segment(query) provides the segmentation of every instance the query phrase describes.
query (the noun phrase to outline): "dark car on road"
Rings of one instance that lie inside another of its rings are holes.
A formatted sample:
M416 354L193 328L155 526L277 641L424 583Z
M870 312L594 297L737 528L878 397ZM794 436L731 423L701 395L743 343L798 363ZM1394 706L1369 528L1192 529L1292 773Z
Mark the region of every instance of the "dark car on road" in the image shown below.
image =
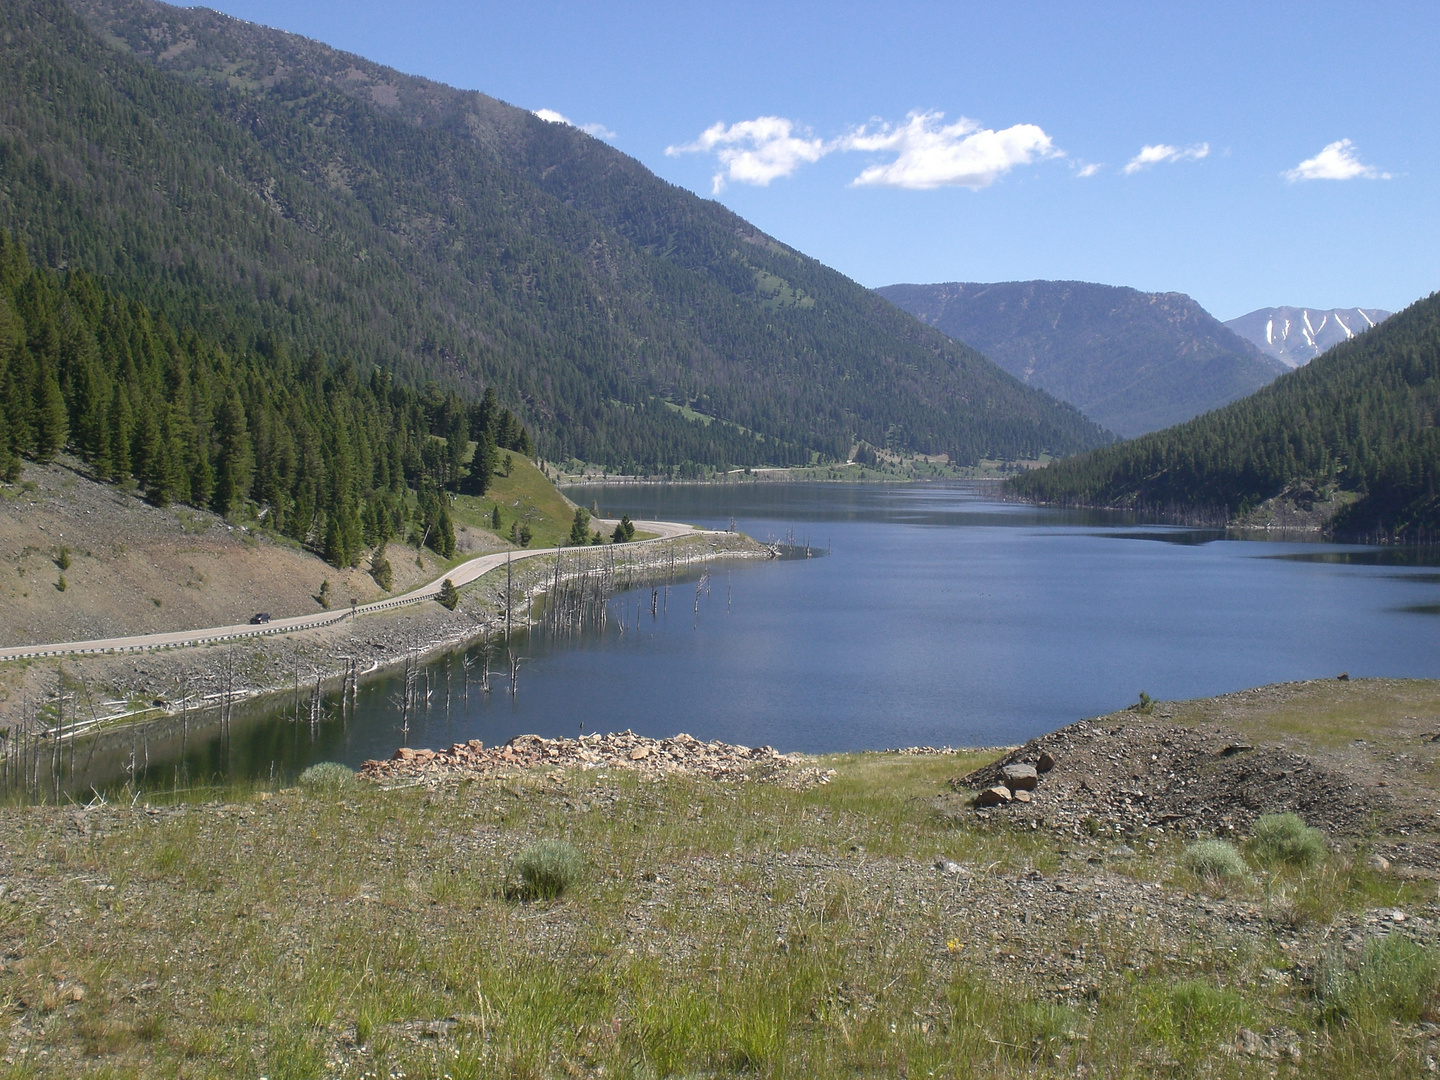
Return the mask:
M266 612L255 614L250 620L250 624L263 624L271 622L271 615Z

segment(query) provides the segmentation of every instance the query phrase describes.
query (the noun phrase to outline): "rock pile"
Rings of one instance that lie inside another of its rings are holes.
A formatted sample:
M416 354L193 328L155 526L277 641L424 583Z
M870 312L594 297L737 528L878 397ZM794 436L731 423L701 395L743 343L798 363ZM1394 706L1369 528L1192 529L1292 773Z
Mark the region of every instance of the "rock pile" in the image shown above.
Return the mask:
M1028 803L1034 799L1031 793L1036 790L1042 772L1047 772L1055 766L1055 758L1047 753L1033 764L1022 761L1009 762L999 767L1000 783L983 789L976 798L976 806L983 807L1003 805L1013 802Z
M767 746L754 748L717 742L702 742L684 733L661 741L627 732L549 739L534 735L517 736L502 746L486 748L480 740L456 743L446 750L399 748L389 761L365 761L360 773L371 780L415 779L425 781L488 776L535 767L592 769L605 767L633 770L654 778L677 774L701 775L720 780L770 782L797 789L828 783L835 771L815 767L802 755L780 753Z
M1139 717L1119 724L1080 722L1031 741L984 768L950 781L954 790L975 792L974 805L982 809L1006 808L1006 812L1060 827L1170 827L1197 834L1245 830L1262 813L1292 811L1331 834L1357 834L1372 826L1374 814L1389 806L1390 796L1383 784L1362 784L1307 757L1279 747L1253 745L1224 730L1174 726Z

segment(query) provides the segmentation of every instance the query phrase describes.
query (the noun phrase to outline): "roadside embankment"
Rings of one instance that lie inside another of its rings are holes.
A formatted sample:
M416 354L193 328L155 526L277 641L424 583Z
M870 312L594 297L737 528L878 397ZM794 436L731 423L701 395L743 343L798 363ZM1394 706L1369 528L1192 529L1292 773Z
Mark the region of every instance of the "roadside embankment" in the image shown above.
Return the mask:
M461 589L461 602L452 612L431 598L305 630L192 647L114 654L85 654L54 659L11 661L0 666L8 697L0 704L0 726L24 731L55 723L57 698L63 691L68 726L112 723L137 714L151 716L188 711L218 715L221 706L316 683L336 687L347 674L362 678L393 664L461 646L483 634L504 632L508 628L522 630L554 581L558 556L563 578L588 571L598 560L607 559L620 586L634 588L715 560L771 558L772 550L738 533L693 532L671 538L627 545L566 549L556 555L538 555L498 567Z

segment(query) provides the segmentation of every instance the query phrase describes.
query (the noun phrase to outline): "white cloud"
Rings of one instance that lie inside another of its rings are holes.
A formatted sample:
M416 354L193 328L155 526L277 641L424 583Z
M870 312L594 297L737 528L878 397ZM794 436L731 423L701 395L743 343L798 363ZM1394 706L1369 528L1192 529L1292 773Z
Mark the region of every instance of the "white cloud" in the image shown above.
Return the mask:
M685 153L714 152L723 168L713 176L713 191L717 194L723 190L727 180L766 187L773 179L790 176L801 164L818 161L829 149L820 138L805 138L796 134L793 122L782 117L764 116L752 120L739 122L729 126L719 122L706 129L694 143L668 146L665 154L673 156Z
M1208 156L1210 149L1208 143L1200 143L1189 147L1181 148L1165 144L1145 145L1137 155L1124 167L1123 172L1129 175L1159 163L1202 159Z
M849 151L894 152L898 155L893 162L866 167L852 183L857 186L885 186L912 189L931 189L944 186L959 186L977 189L991 185L1015 167L1048 157L1063 156L1043 130L1034 124L1019 124L998 131L982 128L977 122L963 117L951 124L942 124L943 112L911 112L904 125L883 125L875 132L862 127L837 141L836 148Z
M552 123L563 124L577 128L594 137L601 139L615 139L616 133L597 122L583 124L577 124L559 112L549 109L534 110L534 115L540 119Z
M1097 174L1104 165L1100 163L1090 163L1077 166L1075 174L1077 178L1088 178Z
M1290 182L1314 180L1347 180L1356 178L1375 179L1391 179L1391 174L1382 172L1373 166L1363 164L1356 155L1351 140L1343 139L1327 145L1314 157L1303 161L1296 167L1281 174Z

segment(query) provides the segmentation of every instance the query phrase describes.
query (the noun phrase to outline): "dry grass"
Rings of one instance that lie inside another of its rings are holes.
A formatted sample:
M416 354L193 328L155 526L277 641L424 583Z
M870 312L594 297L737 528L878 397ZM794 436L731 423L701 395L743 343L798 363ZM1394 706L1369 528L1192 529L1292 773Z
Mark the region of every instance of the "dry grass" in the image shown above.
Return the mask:
M1010 825L957 810L942 784L993 755L911 757L873 754L828 758L836 781L804 792L679 777L651 783L624 772L529 773L426 790L356 783L325 789L233 790L206 804L6 809L0 828L0 1076L298 1077L841 1076L1105 1076L1418 1076L1436 1050L1435 884L1368 870L1364 845L1339 849L1314 867L1280 864L1228 882L1200 882L1183 868L1186 839L1170 831L1123 836ZM572 844L585 864L558 901L528 902L515 887L518 856L546 840Z

